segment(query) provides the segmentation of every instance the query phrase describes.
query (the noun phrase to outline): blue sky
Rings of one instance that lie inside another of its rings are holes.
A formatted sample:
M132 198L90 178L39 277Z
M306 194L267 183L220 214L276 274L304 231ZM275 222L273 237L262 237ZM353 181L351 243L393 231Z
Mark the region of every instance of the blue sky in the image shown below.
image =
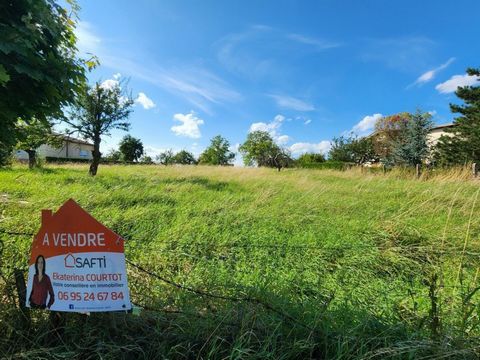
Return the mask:
M77 30L80 51L93 53L99 57L101 65L89 75L90 81L105 81L105 86L120 79L129 79L129 88L137 101L131 119L131 135L141 138L148 153L153 156L166 149L186 149L198 155L215 135L220 134L229 140L233 148L244 141L249 131L259 129L269 131L279 144L289 148L295 156L306 151L327 151L331 138L353 130L360 135L368 133L378 117L404 111L414 112L417 108L431 112L436 123L452 122L453 117L449 110L449 103L457 100L453 92L458 85L473 84L477 80L464 75L466 67L479 67L479 25L480 1L429 1L336 0L298 1L187 1L105 0L101 1L81 1L80 19ZM115 147L124 134L115 131L101 147L104 152Z

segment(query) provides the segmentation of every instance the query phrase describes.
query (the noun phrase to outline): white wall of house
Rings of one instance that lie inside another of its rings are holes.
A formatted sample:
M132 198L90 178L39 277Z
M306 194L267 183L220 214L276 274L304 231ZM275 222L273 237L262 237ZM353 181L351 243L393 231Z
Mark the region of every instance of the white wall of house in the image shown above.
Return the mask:
M440 138L442 135L449 136L454 136L454 134L453 133L449 133L445 131L447 127L439 127L432 129L427 136L427 140L430 147L434 147L438 142Z
M40 146L37 150L37 155L40 157L54 157L68 159L92 159L93 145L81 143L79 143L72 141L64 142L62 148L55 148L45 144ZM15 152L15 157L20 160L28 160L28 155L24 150L19 150Z

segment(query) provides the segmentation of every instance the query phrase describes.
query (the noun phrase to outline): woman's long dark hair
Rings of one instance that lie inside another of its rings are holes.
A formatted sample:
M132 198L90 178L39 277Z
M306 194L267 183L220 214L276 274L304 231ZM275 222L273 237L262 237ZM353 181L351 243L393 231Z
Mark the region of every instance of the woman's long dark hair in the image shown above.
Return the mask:
M42 275L45 275L46 265L45 259L43 255L38 255L35 262L35 275L38 275L38 261L41 257L43 260L43 264L44 262L43 268Z

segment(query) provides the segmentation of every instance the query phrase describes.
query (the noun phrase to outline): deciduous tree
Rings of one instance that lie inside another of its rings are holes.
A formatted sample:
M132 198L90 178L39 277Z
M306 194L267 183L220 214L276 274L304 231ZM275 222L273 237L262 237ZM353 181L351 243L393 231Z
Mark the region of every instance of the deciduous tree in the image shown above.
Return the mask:
M243 156L244 164L248 166L257 165L257 166L274 167L280 171L282 167L286 167L292 164L292 160L289 152L285 149L283 149L275 143L272 137L268 132L262 131L253 131L248 134L247 139L240 147L239 150Z
M174 164L174 161L175 155L172 150L167 150L161 153L156 156L156 159L160 164L165 165L170 165Z
M110 87L105 87L98 82L91 86L86 86L84 91L80 93L71 110L69 116L64 120L70 127L73 132L77 132L84 138L93 142L94 148L92 152L93 158L89 170L89 175L96 176L98 167L101 158L100 147L101 141L103 136L109 136L112 130L116 129L128 131L130 126L128 118L132 111L133 99L122 87L122 83L117 83Z
M192 153L185 150L182 150L176 154L175 155L173 160L175 164L189 165L193 165L197 164L197 161Z
M81 92L86 80L86 68L96 66L95 58L85 61L77 56L75 29L78 7L74 0L64 2L71 5L68 10L53 0L2 0L0 6L0 154L8 154L16 142L15 124L20 117L27 122L31 119L47 122L47 117L61 117L63 107L72 103L76 95ZM5 158L0 156L0 166Z
M22 120L18 120L16 126L17 137L18 141L16 145L17 149L27 152L29 159L29 169L34 168L37 164L37 150L42 144L47 144L55 148L61 148L63 144L63 136L53 133L52 128L52 123L47 120L43 121L33 118L28 123Z
M219 135L212 138L210 144L199 157L199 164L218 165L229 165L233 161L235 157L234 153L230 151L230 144L226 139Z

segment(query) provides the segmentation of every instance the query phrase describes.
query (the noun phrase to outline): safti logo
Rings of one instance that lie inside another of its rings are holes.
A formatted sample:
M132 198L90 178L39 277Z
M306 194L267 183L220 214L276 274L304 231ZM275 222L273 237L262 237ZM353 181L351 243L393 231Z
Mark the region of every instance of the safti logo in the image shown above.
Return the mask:
M65 265L65 267L70 268L76 267L75 266L75 260L76 260L74 256L70 253L66 255L64 259Z
M106 268L106 264L107 264L105 256L101 257L76 257L70 253L65 256L64 261L65 267L68 268Z

